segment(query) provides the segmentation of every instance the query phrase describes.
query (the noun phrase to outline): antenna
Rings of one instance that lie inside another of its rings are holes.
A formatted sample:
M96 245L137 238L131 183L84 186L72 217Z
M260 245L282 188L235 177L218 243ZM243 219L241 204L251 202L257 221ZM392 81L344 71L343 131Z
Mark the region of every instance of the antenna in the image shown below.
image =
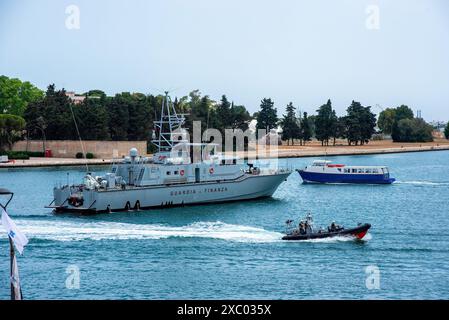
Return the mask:
M417 111L417 117L418 119L422 119L422 112L419 108Z
M206 132L208 131L209 125L209 120L210 110L210 106L208 105L207 121L206 126ZM206 142L204 141L202 140L202 142ZM209 140L210 142L210 139Z
M88 166L87 159L85 151L83 142L81 138L81 137L77 123L73 110L71 102L69 105L71 112L72 116L75 126L77 132L81 147L83 155L85 160L86 172L89 172L89 168Z
M379 110L384 111L384 107L383 109L379 104L374 105L377 107L375 108L381 109Z
M175 130L181 129L185 121L184 114L178 114L169 96L169 92L165 90L165 97L163 98L159 120L154 121L154 126L155 136L152 142L158 149L158 152L169 152L180 140L173 140L173 134Z

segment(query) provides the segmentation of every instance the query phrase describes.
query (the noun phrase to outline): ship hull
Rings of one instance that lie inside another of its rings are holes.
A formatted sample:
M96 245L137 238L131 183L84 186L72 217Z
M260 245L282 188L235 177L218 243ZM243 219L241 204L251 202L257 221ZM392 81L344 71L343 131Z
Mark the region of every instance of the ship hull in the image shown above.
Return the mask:
M393 178L387 178L382 174L352 174L334 173L330 173L310 172L302 170L298 170L299 173L305 184L306 183L339 183L362 184L391 184L396 180Z
M54 190L54 208L56 212L64 212L95 213L148 208L217 203L248 200L272 196L278 187L288 176L290 172L271 175L248 175L236 180L230 181L211 182L184 184L163 185L143 187L127 187L126 189L96 190L84 190L82 194L83 196L83 204L78 206L70 205L67 201L72 191L68 188Z

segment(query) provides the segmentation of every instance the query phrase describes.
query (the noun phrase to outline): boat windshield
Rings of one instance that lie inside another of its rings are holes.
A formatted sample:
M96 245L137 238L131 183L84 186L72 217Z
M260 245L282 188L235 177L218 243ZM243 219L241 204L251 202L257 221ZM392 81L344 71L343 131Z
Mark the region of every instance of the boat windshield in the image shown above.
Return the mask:
M313 160L312 166L324 166L331 163L331 161L321 160L315 160L314 162Z

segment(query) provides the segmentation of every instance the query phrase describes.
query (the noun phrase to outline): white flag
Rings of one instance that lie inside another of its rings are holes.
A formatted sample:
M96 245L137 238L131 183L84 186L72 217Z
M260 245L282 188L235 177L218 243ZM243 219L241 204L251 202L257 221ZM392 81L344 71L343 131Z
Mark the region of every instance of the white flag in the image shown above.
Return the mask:
M1 221L3 226L7 232L9 237L10 237L19 253L22 254L23 252L24 247L27 245L28 241L27 237L21 232L18 229L15 223L14 222L2 208L2 212Z

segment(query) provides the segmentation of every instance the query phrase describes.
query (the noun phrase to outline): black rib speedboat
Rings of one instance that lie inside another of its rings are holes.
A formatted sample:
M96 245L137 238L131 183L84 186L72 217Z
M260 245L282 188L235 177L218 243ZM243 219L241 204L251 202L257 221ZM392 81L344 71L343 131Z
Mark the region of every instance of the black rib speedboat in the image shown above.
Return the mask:
M281 240L303 240L318 239L335 237L340 236L344 236L353 237L356 239L362 239L371 227L370 223L360 224L356 227L347 229L341 226L336 225L334 222L325 230L321 229L317 230L314 230L313 225L313 220L309 214L305 221L301 221L298 228L292 230L291 227L293 220L288 220L287 223L288 230L286 235Z

